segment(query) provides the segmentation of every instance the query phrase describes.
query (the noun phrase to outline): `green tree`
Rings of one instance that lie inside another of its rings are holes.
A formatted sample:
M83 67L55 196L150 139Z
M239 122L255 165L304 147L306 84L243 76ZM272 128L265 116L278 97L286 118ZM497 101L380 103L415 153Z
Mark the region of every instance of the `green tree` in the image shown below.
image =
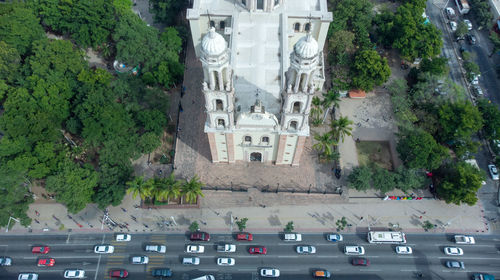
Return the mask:
M346 30L338 30L334 31L328 41L328 49L330 61L331 64L338 64L348 66L351 60L350 56L351 56L355 49L354 45L355 35L353 32Z
M406 80L402 79L395 79L392 83L388 85L388 90L391 95L391 99L393 106L393 111L395 114L397 120L404 126L410 125L418 120L414 113L412 109L412 103L407 93L408 87Z
M153 132L157 135L162 135L162 133L167 124L167 120L164 113L157 109L154 109L150 110L143 110L139 111L137 115L137 119L139 120L139 124L141 124L147 132L148 131Z
M489 37L493 45L493 48L490 54L489 53L489 57L493 56L493 54L500 52L500 37L497 33L493 32L491 32Z
M408 168L417 169L433 170L438 168L440 166L447 155L447 150L435 141L432 135L420 129L404 129L398 134L399 138L396 149L399 153L400 157Z
M490 5L488 1L480 0L471 0L469 1L471 9L470 13L474 16L474 17L480 28L480 29L487 28L490 26L493 19L493 16L490 10Z
M3 227L7 225L10 217L13 217L20 220L22 226L27 226L31 223L31 219L28 217L27 212L29 209L29 204L34 201L32 195L29 190L29 181L27 180L25 172L10 169L3 164L0 168L0 196L1 194L0 205L2 211L0 211L0 226ZM11 221L11 226L14 225Z
M455 32L455 36L457 37L461 37L465 36L468 32L468 28L467 24L463 21L462 20L458 22L456 31Z
M314 96L312 100L312 106L310 111L310 115L312 120L311 122L313 126L319 126L322 122L322 118L323 111L321 107L320 107L322 102L320 98L316 96Z
M382 84L386 82L389 77L391 72L386 59L381 57L376 51L372 50L365 50L361 51L356 55L353 66L352 71L353 79L352 77L353 86L367 91L371 91L374 87Z
M289 221L286 225L284 229L285 232L292 232L294 229L294 225L293 221Z
M443 178L437 186L437 193L440 198L444 199L446 203L452 203L458 205L465 203L470 206L474 206L477 201L477 197L476 194L486 177L483 171L468 163L462 162L458 162L458 163L445 166L439 171L438 176Z
M196 202L199 196L203 197L204 195L202 191L203 183L199 181L199 179L196 175L184 183L181 188L181 193L188 203L191 203Z
M433 224L429 221L427 220L423 222L422 227L426 232L429 230L434 229L434 224Z
M314 140L319 141L313 145L313 149L317 151L319 155L320 154L329 155L333 154L333 146L336 145L336 140L332 139L331 134L327 133L325 133L321 135L319 134L315 134L314 136Z
M497 106L487 99L482 98L477 100L477 104L478 108L481 113L484 123L483 129L485 136L488 140L498 139L499 135L497 135L497 130L500 135L500 111Z
M140 177L136 177L131 181L127 182L126 185L128 186L127 193L131 193L133 198L135 199L138 194L142 200L144 200L152 196L153 186L153 182L154 181L150 180L145 181L143 176L138 176Z
M352 127L353 121L350 120L346 117L340 117L339 119L331 121L330 125L332 137L337 142L340 140L344 141L345 136L351 136L352 134Z
M422 72L427 72L433 75L439 76L443 76L447 75L449 70L448 67L448 59L445 57L435 57L431 59L427 58L423 59L420 65L420 69L418 69Z
M333 21L330 25L328 34L328 38L332 38L335 31L345 30L355 33L355 38L354 42L358 48L363 49L371 48L373 44L371 42L369 36L369 32L372 25L373 13L373 4L368 0L328 0L328 9L333 13Z
M389 172L387 169L376 166L374 170L372 178L373 184L374 189L376 189L380 191L384 194L388 192L393 190L396 186L396 181L397 177L395 173Z
M99 180L98 187L94 189L93 202L98 204L99 208L104 209L109 205L118 206L122 201L126 193L126 187L132 175L133 169L130 162L129 163L112 165L105 163L100 163L99 168Z
M401 166L396 169L397 176L396 177L396 188L406 193L407 193L411 190L420 189L426 187L425 182L425 176L420 172L415 169L408 169L403 166Z
M192 232L199 231L199 224L195 221L191 223L189 227L189 230Z
M336 223L337 231L344 230L347 225L347 222L346 217L342 217L342 218L336 221Z
M139 143L138 141L139 150L143 153L145 154L153 152L155 149L161 145L161 141L160 137L152 132L147 132L139 137Z
M481 129L483 124L483 120L478 108L468 101L460 101L455 103L446 103L441 106L438 111L439 133L440 139L445 142L452 142L461 139L469 138Z
M359 191L365 191L371 188L371 186L372 172L370 168L366 166L357 166L359 167L355 167L349 175L347 179L349 186Z
M240 232L244 231L246 228L246 224L248 220L248 218L243 218L237 221L236 222L237 225Z
M13 83L15 79L19 78L19 69L21 65L21 58L18 51L13 47L12 47L3 41L0 41L0 83L9 83L9 84ZM0 94L0 99L4 100L3 99L5 92L4 90L3 94Z
M338 108L340 103L340 95L338 91L330 90L328 90L327 93L323 93L323 98L324 96L322 103L324 109L329 109L332 105L333 107L334 108Z
M188 5L188 1L184 0L150 0L149 3L151 11L154 13L154 18L156 22L164 23L169 26L174 25L176 18L180 13L186 9Z
M176 179L173 171L167 178L156 179L154 193L155 191L155 199L159 201L168 201L170 198L175 199L179 198L181 195L181 190L182 182Z

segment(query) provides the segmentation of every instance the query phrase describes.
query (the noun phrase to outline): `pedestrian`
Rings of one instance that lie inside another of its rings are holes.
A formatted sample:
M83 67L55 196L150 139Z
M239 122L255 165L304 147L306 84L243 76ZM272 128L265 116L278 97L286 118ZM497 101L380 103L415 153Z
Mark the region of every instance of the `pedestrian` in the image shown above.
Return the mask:
M423 213L425 216L426 212L426 211L424 211Z
M364 217L362 215L360 218L360 221L364 219Z
M40 214L39 212L35 210L36 217L37 215L39 218Z
M423 217L424 216L419 216L419 219L422 219Z
M127 210L125 208L121 207L121 208L123 212L127 212Z

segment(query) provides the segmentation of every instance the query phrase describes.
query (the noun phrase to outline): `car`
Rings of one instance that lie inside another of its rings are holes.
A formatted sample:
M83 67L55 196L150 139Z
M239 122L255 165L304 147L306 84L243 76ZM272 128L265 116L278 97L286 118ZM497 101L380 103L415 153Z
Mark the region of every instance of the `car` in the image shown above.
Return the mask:
M302 241L302 235L297 233L285 233L283 236L283 240L286 241L294 241L298 242Z
M369 260L365 258L353 258L352 261L352 265L355 266L369 266L370 264Z
M473 91L476 96L483 96L483 92L480 86L478 85L473 85L472 88Z
M458 42L466 39L465 36L456 36L455 38L456 42Z
M134 264L147 264L149 263L149 259L148 256L133 256L131 259L131 263Z
M315 254L316 252L316 248L314 246L306 245L304 246L297 246L296 248L296 252L299 254Z
M252 241L253 239L253 235L250 233L246 233L246 232L244 233L240 233L236 235L236 240L241 241Z
M182 260L182 264L187 265L199 265L200 263L200 258L196 257L184 257Z
M476 39L475 35L471 34L467 34L466 37L469 43L472 45L476 44L477 39Z
M218 258L217 261L217 265L222 266L233 266L235 263L235 259L233 258Z
M464 19L463 21L467 26L467 28L469 31L473 29L471 21L467 19Z
M489 166L488 164L488 169L491 176L493 180L499 180L499 174L497 169L495 165L491 164Z
M212 275L205 275L198 277L191 280L215 280L215 277Z
M473 85L478 85L479 83L479 79L480 75L474 74L473 75L470 81L470 83Z
M261 269L260 270L260 275L261 277L276 278L280 276L280 271L278 269L272 268L263 268Z
M80 269L66 269L64 273L64 278L71 279L80 279L85 278L85 271Z
M263 246L258 246L254 247L250 247L249 249L249 253L252 254L260 254L264 255L267 254L267 249Z
M453 8L449 7L448 7L445 9L448 19L452 19L454 18L456 14L455 15L455 10Z
M395 249L396 253L399 254L412 254L413 252L412 253L412 248L408 246L397 246Z
M123 269L113 269L115 270L110 270L110 277L115 278L127 278L129 273L128 272L127 270Z
M127 242L131 240L131 235L129 234L117 234L115 237L115 241L120 242Z
M337 233L330 233L326 235L326 240L332 242L341 242L343 240L343 236L341 234Z
M46 254L50 252L50 247L46 246L35 246L33 247L32 248L32 253Z
M365 253L365 249L361 246L345 246L344 251L345 254L348 255L364 255Z
M475 244L475 240L473 236L461 235L455 235L454 238L455 243L458 244Z
M22 273L18 275L18 280L38 280L38 274L34 273Z
M313 270L313 277L316 278L329 278L331 277L331 273L327 270L323 269Z
M187 245L186 248L186 252L189 253L204 253L204 246L198 245Z
M172 275L173 274L171 269L167 268L157 268L152 270L152 276L155 277L171 277Z
M476 273L472 275L472 280L495 280L495 277L492 275L480 273Z
M107 254L113 253L114 251L114 246L106 245L98 245L94 246L94 253Z
M53 258L42 258L38 260L37 265L37 266L42 267L51 267L55 265L55 259Z
M162 245L149 244L147 245L146 245L144 250L147 252L153 252L162 253L166 253L166 246Z
M454 21L450 21L449 23L450 27L453 32L457 30L457 23Z
M458 255L463 255L463 250L461 248L455 247L445 247L444 250L443 250L446 255L455 255L460 256Z
M190 238L191 241L208 241L210 240L210 236L209 234L205 232L198 231L196 232L191 233Z
M456 260L449 260L451 261L446 261L445 264L446 267L451 268L461 269L465 269L464 262L460 262Z
M11 266L12 264L12 259L9 257L3 256L1 257L0 258L0 266Z

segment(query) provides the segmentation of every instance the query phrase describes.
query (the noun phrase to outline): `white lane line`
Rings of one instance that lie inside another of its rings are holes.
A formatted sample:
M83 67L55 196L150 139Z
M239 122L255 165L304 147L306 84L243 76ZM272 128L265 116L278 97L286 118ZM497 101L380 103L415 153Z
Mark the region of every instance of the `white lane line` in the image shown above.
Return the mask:
M469 273L469 271L467 270L442 270L442 272L453 273L457 272L464 273Z
M411 269L402 269L399 271L404 272L416 272L419 270Z
M365 272L377 272L382 270L379 269L360 269L360 271Z
M255 271L255 269L251 268L247 268L249 269L236 269L239 271Z
M278 256L278 258L297 258L300 256Z
M333 255L329 256L314 256L317 258L337 258L340 256L336 256Z
M98 273L101 259L102 255L103 254L99 254L98 262L97 264L95 276L94 280L97 280ZM103 243L105 239L105 235L106 236L104 233L102 239L101 243Z

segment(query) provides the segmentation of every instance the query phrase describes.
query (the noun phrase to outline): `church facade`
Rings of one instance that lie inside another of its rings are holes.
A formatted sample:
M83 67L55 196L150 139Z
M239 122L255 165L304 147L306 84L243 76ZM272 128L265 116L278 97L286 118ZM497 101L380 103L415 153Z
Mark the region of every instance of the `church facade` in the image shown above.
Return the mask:
M206 120L204 130L208 138L213 163L258 162L298 166L310 130L308 121L312 98L316 92L321 91L324 83L324 66L323 49L332 15L327 9L326 0L194 0L193 6L187 13L196 54L203 66L202 94L205 100Z

